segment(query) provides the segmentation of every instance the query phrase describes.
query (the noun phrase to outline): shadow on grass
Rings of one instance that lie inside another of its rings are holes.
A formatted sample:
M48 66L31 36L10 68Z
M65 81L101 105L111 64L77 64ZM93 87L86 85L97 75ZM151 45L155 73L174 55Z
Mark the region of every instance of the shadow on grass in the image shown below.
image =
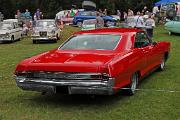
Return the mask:
M128 97L124 96L118 94L110 96L98 96L82 95L69 95L55 94L51 94L49 95L42 95L36 96L31 99L28 99L32 102L35 102L36 104L47 105L47 104L50 105L54 106L55 105L60 107L61 106L65 106L78 107L80 105L86 107L84 106L92 105L92 106L96 105L101 106L110 105L110 106L114 104L115 104L123 99L125 99Z

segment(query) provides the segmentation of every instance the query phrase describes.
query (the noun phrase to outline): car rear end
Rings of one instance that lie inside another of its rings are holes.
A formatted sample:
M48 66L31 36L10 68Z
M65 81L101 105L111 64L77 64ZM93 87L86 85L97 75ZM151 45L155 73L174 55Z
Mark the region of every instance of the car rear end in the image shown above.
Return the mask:
M24 90L36 91L45 92L59 93L68 94L87 94L106 95L110 95L114 93L113 89L114 83L114 79L109 76L108 74L98 73L78 73L58 72L53 72L39 71L41 72L33 71L25 71L23 72L16 72L15 75L17 86Z

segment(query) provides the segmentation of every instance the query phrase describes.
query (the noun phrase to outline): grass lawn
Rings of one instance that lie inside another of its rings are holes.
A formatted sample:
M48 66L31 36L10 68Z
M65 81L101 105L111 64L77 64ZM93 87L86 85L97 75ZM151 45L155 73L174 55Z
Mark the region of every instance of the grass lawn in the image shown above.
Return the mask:
M57 48L62 42L62 41L58 41L58 43L50 43L32 44L32 42L29 38L25 38L20 41L14 43L6 44L0 44L0 120L180 120L180 92L171 93L169 92L143 91L138 91L135 95L130 97L121 95L107 96L98 96L93 98L86 96L49 95L44 96L36 92L32 92L24 91L16 87L15 81L13 80L12 75L13 72L17 63L26 58L49 50ZM168 36L167 30L166 32L163 27L157 27L154 32L155 32L154 40L159 41L167 41L171 42L171 51L170 58L167 63L166 69L162 72L155 72L150 76L143 80L139 87L141 89L160 89L175 90L180 91L180 35L176 35ZM78 28L66 27L63 34L63 40L67 38L74 32L78 30Z

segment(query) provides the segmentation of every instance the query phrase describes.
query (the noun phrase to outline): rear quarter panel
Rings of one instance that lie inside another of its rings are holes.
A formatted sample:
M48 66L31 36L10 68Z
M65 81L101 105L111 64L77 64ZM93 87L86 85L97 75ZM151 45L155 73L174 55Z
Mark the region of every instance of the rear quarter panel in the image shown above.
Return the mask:
M109 71L111 76L115 78L115 84L114 89L118 89L129 84L130 83L130 79L133 73L138 72L136 71L142 70L145 64L144 61L145 57L144 59L143 56L144 58L143 53L140 48L136 50L132 50L128 52L124 53L124 55L117 55L109 64Z

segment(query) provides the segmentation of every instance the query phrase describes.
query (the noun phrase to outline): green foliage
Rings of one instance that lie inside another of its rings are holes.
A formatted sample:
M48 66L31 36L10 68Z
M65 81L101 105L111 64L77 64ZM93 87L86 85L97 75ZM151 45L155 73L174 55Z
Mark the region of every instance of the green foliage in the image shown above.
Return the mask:
M29 10L31 13L33 15L37 8L41 8L40 9L44 14L46 18L54 18L56 13L62 9L71 9L71 8L73 4L77 5L78 8L81 8L81 4L83 0L0 0L0 12L1 10L4 14L6 18L13 18L15 13L16 13L16 10L19 9L23 12L26 10L24 9L29 9ZM145 5L148 6L149 10L151 10L153 3L158 1L160 0L93 0L96 4L97 2L97 9L101 8L102 9L108 9L108 12L114 14L117 9L121 10L122 11L127 11L128 8L130 8L136 11L139 10L141 10Z

